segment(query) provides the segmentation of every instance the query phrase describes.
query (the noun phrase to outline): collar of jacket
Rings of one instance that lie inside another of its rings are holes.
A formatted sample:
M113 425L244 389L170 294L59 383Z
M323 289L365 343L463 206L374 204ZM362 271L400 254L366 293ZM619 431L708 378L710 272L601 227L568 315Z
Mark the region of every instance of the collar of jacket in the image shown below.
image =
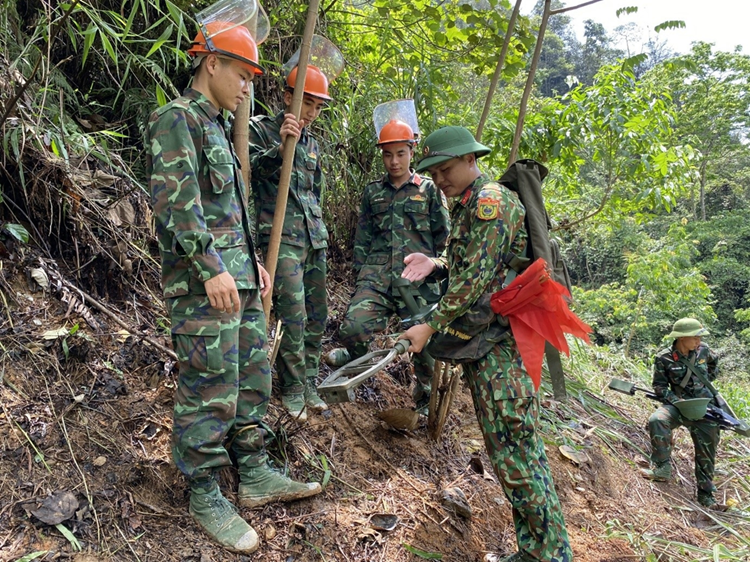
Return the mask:
M464 191L459 202L464 208L468 203L470 199L473 192L474 187L482 180L486 180L486 176L484 174L480 174Z
M418 174L410 167L411 177L401 186L411 183L418 187L420 186L423 181L422 177ZM391 179L387 171L381 180L384 185L390 185L396 189L400 189L395 186L390 180Z
M223 116L220 120L221 115L220 110L216 108L210 100L201 92L192 88L188 88L183 92L183 96L191 100L195 101L198 106L211 121L221 121L223 124Z

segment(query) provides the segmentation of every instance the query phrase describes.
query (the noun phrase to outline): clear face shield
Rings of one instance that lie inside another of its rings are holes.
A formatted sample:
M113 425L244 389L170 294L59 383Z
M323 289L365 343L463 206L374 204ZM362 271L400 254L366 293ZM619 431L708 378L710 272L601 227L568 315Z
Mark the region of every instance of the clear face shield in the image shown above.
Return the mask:
M333 43L323 36L317 35L313 35L312 39L309 59L308 64L317 67L325 76L329 82L333 82L342 72L345 65L345 61L342 53ZM300 57L300 47L297 50L283 66L284 76L288 76L294 68L298 66Z
M388 129L384 132L383 130L389 123L398 122L404 123L410 127L414 135L414 142L418 141L420 134L415 106L413 99L403 99L386 102L378 105L373 111L373 121L378 142L380 144L387 140L396 141L403 141L408 139L388 138L390 139L381 139L381 133L388 134Z

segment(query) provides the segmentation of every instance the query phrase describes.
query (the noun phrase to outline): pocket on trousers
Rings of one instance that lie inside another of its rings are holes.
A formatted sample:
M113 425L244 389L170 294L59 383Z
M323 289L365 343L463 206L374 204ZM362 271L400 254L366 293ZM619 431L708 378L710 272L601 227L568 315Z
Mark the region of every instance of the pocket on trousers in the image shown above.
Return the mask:
M193 371L201 373L212 373L214 374L223 372L223 356L220 345L220 339L218 335L199 335L172 333L172 340L176 353L181 363L186 364Z

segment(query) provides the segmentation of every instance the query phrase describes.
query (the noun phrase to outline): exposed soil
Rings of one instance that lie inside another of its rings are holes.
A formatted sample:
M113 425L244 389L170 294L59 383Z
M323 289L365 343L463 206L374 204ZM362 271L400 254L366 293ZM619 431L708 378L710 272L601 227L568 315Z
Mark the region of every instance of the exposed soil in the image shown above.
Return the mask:
M166 354L127 332L94 308L63 302L55 291L41 291L29 273L40 261L29 251L19 254L3 274L2 293L11 297L1 319L0 404L0 560L14 560L41 550L38 560L106 561L111 560L176 561L408 561L424 559L409 549L442 554L445 561L483 561L516 550L510 506L491 473L467 389L461 386L439 442L429 440L424 418L413 432L392 431L375 414L385 408L411 407L409 365L405 360L394 364L359 388L356 402L333 406L326 415L315 415L303 426L283 415L274 398L269 417L278 437L270 452L295 478L328 481L324 493L312 499L241 512L263 538L260 550L249 558L231 554L213 545L188 516L186 482L171 464L169 447L175 368ZM627 418L638 420L631 425L586 411L581 402L600 400L595 393L584 391L564 404L545 398L541 425L577 562L642 560L633 547L645 532L690 544L708 546L711 540L699 511L693 509L692 445L685 431L679 432L674 456L679 478L675 483L652 484L636 474L640 456L635 447L648 450L643 412L633 410L633 399L605 396ZM62 523L80 542L79 553L57 528L31 514L48 495L68 491L78 500ZM109 310L135 327L158 325L158 301L141 294L112 302ZM471 520L446 509L441 502L442 490L456 486L463 491L473 512ZM333 310L329 331L333 333L349 292L338 271L329 287ZM747 493L725 473L716 480L724 494L746 501ZM380 513L399 516L393 531L375 531L370 517ZM569 444L587 453L589 460L578 465L560 455L560 444ZM233 500L238 478L233 469L221 473L222 488ZM608 535L608 522L617 522L636 537L629 541ZM64 341L45 332L76 325L79 330ZM597 428L615 430L633 442L603 437ZM170 345L162 330L146 329L156 341ZM92 314L99 328L86 324L85 315Z
M176 369L168 353L169 344L159 286L158 260L148 198L134 185L92 155L59 157L34 147L51 146L30 127L22 128L25 145L20 163L3 150L3 219L24 224L38 247L0 235L0 561L69 560L76 562L130 561L229 562L252 560L272 562L402 562L439 558L453 562L492 562L516 549L511 509L492 473L467 390L461 385L439 442L429 439L424 418L413 431L392 431L376 415L385 408L410 408L410 366L404 359L377 374L357 391L357 401L335 406L301 426L283 414L275 397L268 416L278 438L269 445L272 457L296 479L323 481L324 493L308 500L240 512L261 535L261 547L252 557L230 554L211 543L188 515L186 482L171 463L169 443ZM540 424L577 562L622 562L646 559L640 547L644 535L710 548L717 540L730 546L734 539L694 504L693 447L685 430L677 431L673 456L676 478L670 483L651 483L637 475L649 445L644 424L651 404L577 385L566 403L555 402L545 393ZM716 482L721 503L750 506L750 450L742 441L723 439ZM335 248L330 255L332 275L328 289L332 313L325 346L329 347L352 288L345 260ZM443 490L460 488L473 512L470 519L443 507ZM235 501L237 470L227 468L219 477L226 496ZM397 515L396 528L388 531L373 528L377 514ZM38 117L24 112L34 105L29 97L17 105L22 122L35 123ZM561 454L560 445L570 446L588 456L577 464ZM604 416L588 406L605 401L621 416ZM111 312L103 314L80 290ZM24 184L11 180L23 172Z

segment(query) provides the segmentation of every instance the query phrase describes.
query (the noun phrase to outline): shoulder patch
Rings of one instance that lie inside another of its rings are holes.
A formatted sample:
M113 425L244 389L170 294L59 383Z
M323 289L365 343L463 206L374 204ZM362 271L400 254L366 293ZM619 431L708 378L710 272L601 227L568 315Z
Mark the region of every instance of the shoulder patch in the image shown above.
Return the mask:
M477 210L477 217L482 220L491 220L498 217L500 204L496 198L490 197L481 197L478 199Z

